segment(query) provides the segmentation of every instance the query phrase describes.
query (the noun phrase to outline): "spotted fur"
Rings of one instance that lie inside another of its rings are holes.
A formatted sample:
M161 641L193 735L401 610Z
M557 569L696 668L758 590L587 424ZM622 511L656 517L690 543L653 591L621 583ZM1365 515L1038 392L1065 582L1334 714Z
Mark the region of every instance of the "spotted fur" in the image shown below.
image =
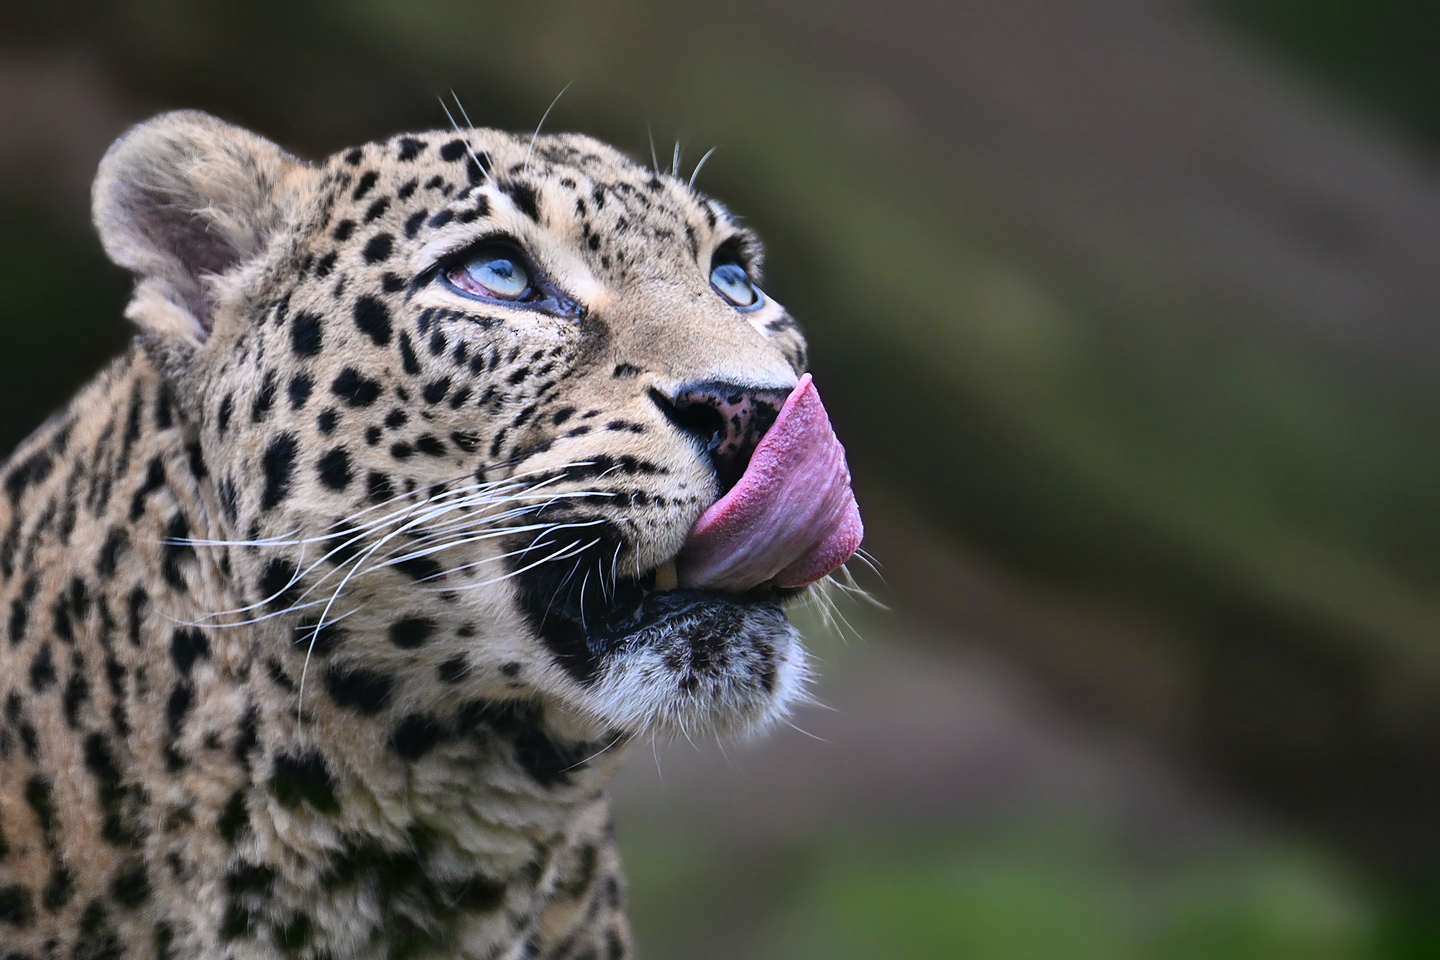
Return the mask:
M141 329L130 349L9 458L0 488L0 940L6 960L156 958L605 958L631 956L624 891L604 787L631 739L652 734L745 732L779 716L804 682L804 658L776 597L653 592L655 567L676 555L693 520L722 491L728 469L805 367L804 341L780 305L737 311L708 282L717 250L758 271L758 244L719 203L586 137L436 132L392 137L310 164L203 114L177 112L134 128L106 154L94 190L95 221L110 257L137 275L128 315ZM485 237L505 237L524 250L554 297L522 305L471 300L443 282L445 267Z

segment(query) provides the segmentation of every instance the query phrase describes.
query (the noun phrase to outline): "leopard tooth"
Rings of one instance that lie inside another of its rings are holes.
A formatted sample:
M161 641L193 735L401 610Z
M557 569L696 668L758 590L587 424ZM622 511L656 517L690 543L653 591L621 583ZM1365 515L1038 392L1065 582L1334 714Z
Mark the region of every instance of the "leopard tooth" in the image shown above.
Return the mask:
M671 558L658 566L655 571L655 591L669 591L678 588L678 576L675 561Z

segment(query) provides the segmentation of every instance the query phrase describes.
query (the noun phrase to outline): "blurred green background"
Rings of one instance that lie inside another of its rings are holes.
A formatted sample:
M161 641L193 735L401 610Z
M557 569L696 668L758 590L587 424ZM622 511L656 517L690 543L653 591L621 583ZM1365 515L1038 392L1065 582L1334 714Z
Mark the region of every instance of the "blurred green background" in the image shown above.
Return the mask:
M679 144L683 170L717 146L698 183L744 215L770 244L766 286L806 325L818 384L849 452L880 577L864 581L886 608L853 604L839 633L802 613L820 662L819 706L759 744L640 748L616 785L617 825L629 864L642 957L1323 958L1440 957L1440 92L1440 7L1418 0L1006 0L681 3L439 0L253 0L249 4L57 1L0 8L0 404L0 447L15 444L124 344L125 277L105 262L87 224L88 181L105 146L128 125L165 108L198 107L253 128L306 157L445 120L436 97L456 91L477 123L527 131L568 83L546 126L597 134L644 161Z

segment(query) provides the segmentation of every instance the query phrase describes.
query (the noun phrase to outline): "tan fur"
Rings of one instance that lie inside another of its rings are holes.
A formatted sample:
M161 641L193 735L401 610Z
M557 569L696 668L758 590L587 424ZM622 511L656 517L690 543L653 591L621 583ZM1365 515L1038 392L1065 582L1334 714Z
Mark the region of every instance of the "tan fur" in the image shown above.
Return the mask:
M663 400L699 382L784 395L805 365L803 340L778 303L738 311L709 285L712 256L724 244L757 269L755 242L719 204L583 136L518 137L487 130L396 137L307 165L262 139L199 113L172 113L133 129L106 154L94 187L95 220L108 254L138 277L128 315L142 330L131 349L10 457L0 492L0 699L0 942L13 958L626 958L631 944L604 786L634 736L748 731L779 717L805 681L804 654L774 600L651 596L644 577L678 551L691 524L718 493L715 469ZM469 300L438 278L437 268L490 235L514 241L574 309ZM626 604L648 612L613 635L584 620Z

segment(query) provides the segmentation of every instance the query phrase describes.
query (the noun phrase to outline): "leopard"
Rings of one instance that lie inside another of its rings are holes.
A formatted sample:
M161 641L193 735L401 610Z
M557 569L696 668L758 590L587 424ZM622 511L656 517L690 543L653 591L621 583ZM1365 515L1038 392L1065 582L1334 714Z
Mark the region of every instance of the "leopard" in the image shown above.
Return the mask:
M829 421L790 413L810 387L806 341L788 311L761 287L762 245L738 216L682 178L582 134L516 134L470 126L394 135L312 162L205 112L179 110L132 127L103 156L92 191L93 220L108 257L133 275L130 345L0 466L0 956L8 960L404 960L412 958L623 960L634 945L607 786L632 742L666 736L747 737L802 702L811 668L788 611L855 549L823 534L778 560L758 545L778 522L805 531L827 522L788 503L823 488L853 507L848 471L833 442L804 439ZM831 456L834 483L770 478L804 442Z

